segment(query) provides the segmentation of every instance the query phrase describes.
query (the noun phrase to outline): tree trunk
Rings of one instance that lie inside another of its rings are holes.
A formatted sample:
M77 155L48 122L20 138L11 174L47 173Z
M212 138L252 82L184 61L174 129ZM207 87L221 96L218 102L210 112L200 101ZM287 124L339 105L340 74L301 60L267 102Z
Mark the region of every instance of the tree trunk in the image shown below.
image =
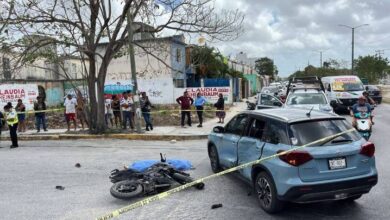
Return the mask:
M91 133L97 133L97 127L98 111L97 113L98 106L96 98L96 83L95 85L96 77L96 69L94 57L88 57L90 58L89 65L88 84L89 99L90 115L89 113L90 129Z

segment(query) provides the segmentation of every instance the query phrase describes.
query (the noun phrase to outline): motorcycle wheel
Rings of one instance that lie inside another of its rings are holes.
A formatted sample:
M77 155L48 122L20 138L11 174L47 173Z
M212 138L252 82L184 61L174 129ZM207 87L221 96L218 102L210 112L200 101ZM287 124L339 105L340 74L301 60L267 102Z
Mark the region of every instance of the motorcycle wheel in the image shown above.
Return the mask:
M143 187L140 183L133 181L129 180L125 180L116 183L112 185L111 189L110 187L110 192L113 197L120 199L129 199L138 196L143 193Z

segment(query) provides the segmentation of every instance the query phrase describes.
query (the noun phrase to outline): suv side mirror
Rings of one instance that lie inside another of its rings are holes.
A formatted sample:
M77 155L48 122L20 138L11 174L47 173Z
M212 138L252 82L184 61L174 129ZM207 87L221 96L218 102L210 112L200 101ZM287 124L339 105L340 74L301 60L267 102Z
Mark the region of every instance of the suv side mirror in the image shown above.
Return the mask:
M216 133L224 133L225 130L224 127L220 126L217 126L213 128L213 132Z
M366 85L365 90L368 91L369 89L368 85L367 87Z

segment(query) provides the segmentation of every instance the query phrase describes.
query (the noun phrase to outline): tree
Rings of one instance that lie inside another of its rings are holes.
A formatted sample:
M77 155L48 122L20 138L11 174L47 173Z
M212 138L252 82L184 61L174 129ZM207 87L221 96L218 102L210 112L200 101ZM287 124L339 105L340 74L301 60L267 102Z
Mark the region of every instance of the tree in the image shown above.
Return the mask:
M126 44L130 28L135 33L149 33L154 36L167 30L190 34L203 34L213 40L232 40L238 37L243 31L241 26L244 16L238 11L227 11L217 12L213 6L213 0L158 0L154 1L148 0L21 0L13 0L3 8L10 11L10 16L0 15L0 22L7 25L7 33L2 32L0 37L4 37L8 47L25 58L35 54L39 51L49 58L47 47L55 44L55 51L61 54L61 56L77 55L83 60L88 60L84 64L87 73L86 78L88 83L90 110L91 131L95 133L105 132L104 113L104 85L107 73L107 69L112 59ZM149 55L154 56L153 51L139 45L133 40L134 45L140 47ZM127 25L126 15L129 11L130 19L134 25ZM97 50L103 42L106 46L106 50L102 52ZM43 36L40 40L29 36Z
M264 79L267 77L265 76L269 76L270 79L274 79L274 75L277 75L278 73L277 67L274 64L273 60L267 57L263 57L255 61L255 69L260 76Z
M262 76L268 75L269 76L273 75L275 71L275 67L272 59L271 59L267 57L263 57L255 61L255 68L258 74Z
M385 76L390 73L386 70L389 68L389 62L387 58L383 58L379 56L373 56L370 55L366 56L361 56L356 60L355 61L356 65L355 70L360 78L364 78L368 80L370 84L371 83L377 83L381 78L385 77Z
M194 65L197 74L202 77L212 78L223 77L229 73L229 69L228 64L224 63L224 59L223 55L215 50L215 48L211 47L193 46L191 53L191 64Z

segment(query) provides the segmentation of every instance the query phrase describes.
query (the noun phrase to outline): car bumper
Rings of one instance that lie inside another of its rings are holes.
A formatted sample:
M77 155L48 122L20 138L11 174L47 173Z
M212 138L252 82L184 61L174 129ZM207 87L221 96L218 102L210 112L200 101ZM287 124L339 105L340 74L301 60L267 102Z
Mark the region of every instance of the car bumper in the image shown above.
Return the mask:
M289 201L299 203L317 202L321 201L336 200L344 199L350 197L367 193L371 190L371 188L377 184L378 179L378 175L373 175L368 177L351 180L321 184L306 185L291 187L283 196L279 196L279 200Z

